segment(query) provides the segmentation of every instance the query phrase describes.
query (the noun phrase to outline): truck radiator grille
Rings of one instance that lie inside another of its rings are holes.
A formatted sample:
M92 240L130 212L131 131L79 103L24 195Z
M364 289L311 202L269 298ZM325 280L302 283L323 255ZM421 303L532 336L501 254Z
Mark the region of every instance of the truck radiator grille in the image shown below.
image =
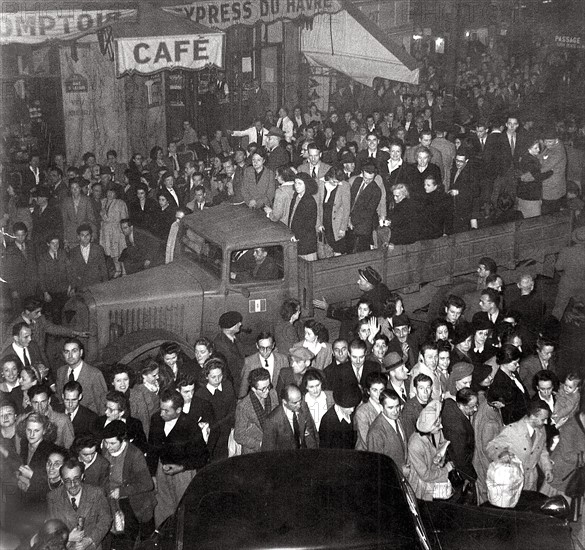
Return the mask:
M110 337L110 342L123 334L128 334L139 330L154 329L164 329L179 334L183 334L185 326L185 304L170 305L150 307L110 310L109 315Z

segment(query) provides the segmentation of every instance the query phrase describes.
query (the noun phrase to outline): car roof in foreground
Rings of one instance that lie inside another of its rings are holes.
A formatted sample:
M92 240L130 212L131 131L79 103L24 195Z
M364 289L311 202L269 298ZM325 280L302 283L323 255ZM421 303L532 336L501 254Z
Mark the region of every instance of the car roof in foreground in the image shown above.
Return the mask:
M279 451L239 456L208 466L195 477L183 499L185 514L183 544L196 541L196 548L219 550L225 548L243 550L321 548L326 549L385 548L412 550L419 547L413 520L393 462L386 456L364 452L333 450L302 450L293 452Z

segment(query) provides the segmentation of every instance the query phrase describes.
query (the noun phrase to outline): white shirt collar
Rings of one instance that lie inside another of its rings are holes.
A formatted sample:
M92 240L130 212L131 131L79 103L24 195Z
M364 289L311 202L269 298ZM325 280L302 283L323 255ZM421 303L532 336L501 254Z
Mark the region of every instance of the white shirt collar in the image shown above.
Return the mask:
M166 436L168 436L176 424L178 420L179 417L176 418L165 422L163 428Z
M351 424L351 416L346 414L336 403L334 406L334 408L337 416L340 422L345 421L349 424Z
M213 395L214 395L216 391L223 391L222 388L222 384L221 384L217 387L215 387L209 384L206 385L206 386L209 392Z

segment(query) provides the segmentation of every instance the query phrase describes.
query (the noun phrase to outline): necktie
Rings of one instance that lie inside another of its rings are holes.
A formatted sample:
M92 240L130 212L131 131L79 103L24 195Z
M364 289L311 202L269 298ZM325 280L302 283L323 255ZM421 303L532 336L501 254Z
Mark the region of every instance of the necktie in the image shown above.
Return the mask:
M283 119L280 119L279 123L278 121L278 126L282 131L283 127Z
M68 381L71 382L75 381L74 373L73 369L71 369L68 377Z
M536 431L535 429L530 437L532 446L533 448L536 441Z
M365 183L363 180L359 188L354 200L354 205L355 205L361 193L365 187Z
M401 396L404 402L408 401L407 400L407 397L406 392L404 386L402 386L401 391Z
M511 145L511 149L512 155L514 155L515 147L515 135L512 135L510 141Z
M258 145L262 145L263 143L262 135L261 132L257 132L257 143Z
M300 429L297 414L293 412L293 431L295 440L295 444L297 449L301 448L301 444Z
M67 414L69 418L71 422L72 420L72 415L73 417L72 413L68 412L70 413L67 413Z
M401 425L399 421L395 421L395 422L397 434L398 434L401 440L403 446L406 450L406 446L405 435Z
M269 360L265 359L265 368L268 369L269 367L268 361Z
M401 345L403 353L403 358L406 362L408 360L409 350L409 344L406 342Z
M26 348L23 348L23 352L24 364L25 367L29 367L31 364L28 354L28 352Z
M311 173L313 179L316 179L317 174L316 173L316 169L313 165L312 171L312 175Z
M71 497L71 504L75 512L76 511L78 510L77 502L76 504L76 499L73 497Z

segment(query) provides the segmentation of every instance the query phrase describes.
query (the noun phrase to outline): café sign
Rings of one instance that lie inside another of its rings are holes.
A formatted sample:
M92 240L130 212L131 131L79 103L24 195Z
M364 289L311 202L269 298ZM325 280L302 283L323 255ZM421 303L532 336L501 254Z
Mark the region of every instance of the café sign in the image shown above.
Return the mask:
M137 9L95 9L87 10L80 8L67 8L60 10L51 10L23 11L12 13L4 12L0 14L0 43L12 43L39 44L51 39L70 40L75 39L91 30L121 19L135 18L137 14Z
M318 14L340 12L343 8L340 0L236 0L232 1L218 0L197 0L187 5L180 5L162 8L166 11L179 15L186 16L197 23L210 27L224 30L236 24L254 25L259 21L269 23L279 20L294 20L302 17L311 18Z
M127 73L135 73L145 75L153 74L165 69L174 69L199 70L209 65L223 67L223 34L212 34L133 38L117 38L117 75L121 76Z

